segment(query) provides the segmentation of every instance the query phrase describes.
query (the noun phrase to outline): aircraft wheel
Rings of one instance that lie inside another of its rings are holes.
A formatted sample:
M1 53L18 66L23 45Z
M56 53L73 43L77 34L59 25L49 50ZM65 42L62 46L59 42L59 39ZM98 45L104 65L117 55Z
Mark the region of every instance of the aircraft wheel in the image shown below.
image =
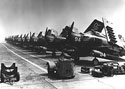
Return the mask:
M54 74L54 70L52 66L52 69L51 67L47 62L47 70L49 75L53 75Z
M1 83L5 82L4 81L4 77L2 73L1 75Z
M37 53L41 53L41 49L37 49Z
M94 58L93 60L93 64L96 65L100 64L99 63L98 59Z
M74 62L77 63L79 62L79 57L74 57Z
M16 77L17 80L15 81L19 81L20 80L20 76L19 72L17 72Z
M56 53L54 52L52 52L52 56L55 57L56 55Z
M114 69L109 70L105 75L108 76L113 77L114 75Z
M44 50L41 52L44 54L46 54L46 51Z

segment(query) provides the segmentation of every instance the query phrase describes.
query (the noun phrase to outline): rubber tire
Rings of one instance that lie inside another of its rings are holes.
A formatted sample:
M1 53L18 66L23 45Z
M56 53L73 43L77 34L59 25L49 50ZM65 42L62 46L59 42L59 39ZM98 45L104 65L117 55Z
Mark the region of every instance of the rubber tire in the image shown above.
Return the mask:
M79 63L79 57L74 57L74 61L76 64Z
M114 76L114 70L112 70L114 69L110 70L110 72L106 75L112 77Z
M1 75L1 83L5 82L4 81L4 77L2 73Z
M95 65L95 66L99 64L99 63L98 59L94 58L93 61L93 65Z
M16 79L16 82L20 80L20 77L19 72L17 72L16 77L17 81Z
M52 57L55 57L56 55L56 53L54 52L52 52Z
M47 66L47 70L49 75L53 75L54 73L54 71L50 69L50 65L48 63Z
M41 50L39 49L37 49L37 53L40 54L41 52Z

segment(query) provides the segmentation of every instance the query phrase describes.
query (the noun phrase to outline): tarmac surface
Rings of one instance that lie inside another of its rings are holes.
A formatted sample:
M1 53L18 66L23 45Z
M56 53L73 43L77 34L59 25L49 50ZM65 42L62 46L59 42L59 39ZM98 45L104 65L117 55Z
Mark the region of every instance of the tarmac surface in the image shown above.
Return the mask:
M125 75L116 75L112 77L105 77L101 78L93 77L89 74L81 73L81 69L80 71L81 66L86 65L86 64L92 66L91 63L92 62L88 62L81 60L80 64L75 66L75 77L72 79L57 79L53 77L48 77L47 70L46 62L49 61L55 61L58 59L58 55L56 58L53 58L49 52L46 54L42 54L44 53L37 54L36 52L32 52L29 50L25 50L21 48L5 43L1 43L0 46L0 63L4 63L6 66L10 66L12 63L16 63L16 65L20 74L20 81L10 84L9 82L5 83L0 83L0 89L125 89L124 82L125 84ZM59 53L58 54L59 56Z

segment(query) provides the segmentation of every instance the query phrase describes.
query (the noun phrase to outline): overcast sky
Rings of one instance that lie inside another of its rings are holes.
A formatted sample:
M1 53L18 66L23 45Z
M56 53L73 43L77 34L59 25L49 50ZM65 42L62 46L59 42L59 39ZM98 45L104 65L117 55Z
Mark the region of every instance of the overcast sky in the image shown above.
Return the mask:
M37 32L44 31L46 27L49 27L54 29L58 31L59 33L65 26L66 25L70 25L74 20L75 24L75 28L76 26L78 28L80 32L84 32L84 31L94 19L102 20L102 17L104 17L109 20L114 21L113 23L115 23L119 20L120 22L121 20L125 23L125 14L123 10L124 9L124 1L122 0L0 0L0 34L3 33L7 36L9 35L16 34L22 34L30 32ZM124 15L120 16L121 13L124 14ZM120 18L124 17L123 19Z

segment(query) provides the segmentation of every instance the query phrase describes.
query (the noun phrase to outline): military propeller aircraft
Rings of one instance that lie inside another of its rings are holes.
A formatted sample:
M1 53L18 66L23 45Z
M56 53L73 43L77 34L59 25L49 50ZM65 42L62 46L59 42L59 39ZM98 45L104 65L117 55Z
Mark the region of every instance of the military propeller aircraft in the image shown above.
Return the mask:
M30 39L29 33L27 34L25 34L22 39L23 43L22 41L22 45L24 48L28 48Z
M79 33L78 32L78 31L74 29L74 21L71 26L72 27L67 26L65 27L60 35L58 35L57 31L56 31L52 29L48 29L47 27L45 34L45 38L48 45L48 47L52 48L53 50L53 54L55 54L55 51L58 50L64 52L69 51L69 49L74 49L75 51L73 55L72 56L78 57L78 55L82 55L82 56L87 54L90 53L90 50L91 52L93 45L94 47L99 45L99 44L103 45L101 44L107 44L107 42L104 36L100 33L98 33L102 31L103 27L103 23L98 21L99 20L94 20L90 26L85 32L87 34ZM93 30L97 30L98 32L93 31ZM89 29L93 29L92 31ZM72 31L75 30L75 32ZM98 43L101 42L103 43ZM78 52L76 51L79 50ZM86 53L85 51L86 49ZM96 36L97 35L99 36Z
M61 36L66 38L66 42L67 46L65 47L67 52L68 53L74 57L76 62L77 61L79 60L79 57L87 56L91 55L95 56L111 58L111 57L113 58L117 56L117 57L120 56L125 55L125 52L122 47L119 46L115 44L117 42L112 29L110 26L106 26L106 28L104 23L99 21L95 19L85 31L84 33L78 33L78 31L74 30L74 21L71 26L72 27L66 26L63 30L61 34L60 34ZM99 63L99 61L95 58L94 57L93 62L95 65ZM101 33L103 29L104 27L107 32L105 32L105 35ZM110 41L109 42L107 37L109 37ZM73 51L70 52L71 48Z
M52 56L55 56L57 54L54 52L59 51L63 51L63 48L65 44L66 38L58 35L58 32L53 29L50 29L46 28L45 37L45 39L47 43L47 45L46 45L48 49L52 51Z
M42 52L46 53L46 52L48 49L48 45L45 39L45 35L42 34L42 30L37 36L38 37L33 38L34 40L33 39L34 45L35 52L36 50L39 54L42 50Z
M114 34L113 29L112 27L107 24L109 22L104 20L103 18L103 22L99 21L95 19L90 25L84 32L85 33L80 33L79 34L78 29L77 30L74 26L74 21L71 26L66 26L62 31L60 35L58 35L58 32L52 29L50 29L46 28L46 31L44 36L41 31L38 35L37 37L34 32L32 35L31 32L29 37L29 34L25 34L24 37L20 36L20 37L22 40L22 45L29 48L30 47L31 47L33 51L35 47L39 49L37 51L39 52L44 49L47 50L49 50L53 52L52 54L53 56L57 55L54 53L59 50L59 51L68 53L69 54L73 57L74 57L75 61L78 61L79 59L79 57L87 56L91 55L97 57L103 57L111 59L113 59L116 57L122 56L125 55L125 51L124 47L122 47L116 44L117 41ZM12 36L8 38L5 39L10 43L15 44L18 42L21 42L18 40L19 36L20 35L15 35L17 36ZM99 60L95 59L93 61L94 64L97 64ZM102 33L102 31L105 31L105 34ZM119 37L120 39L120 34Z
M20 37L19 35L17 39L17 44L20 46L22 46L22 38L23 38L21 33Z
M36 33L31 34L30 32L30 34L29 47L32 51L34 51L36 46L37 46L38 36L37 37ZM38 35L42 33L40 31L40 33Z

